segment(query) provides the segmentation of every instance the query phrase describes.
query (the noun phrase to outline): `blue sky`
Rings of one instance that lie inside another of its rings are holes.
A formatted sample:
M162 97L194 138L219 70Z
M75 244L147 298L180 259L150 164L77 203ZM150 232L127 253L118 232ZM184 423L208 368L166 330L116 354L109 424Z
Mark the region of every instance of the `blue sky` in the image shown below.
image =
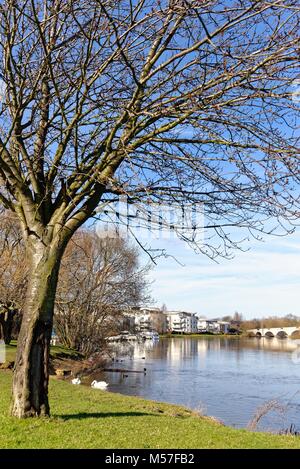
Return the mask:
M174 255L184 266L179 265L173 258L161 258L153 269L150 275L153 282L151 287L153 299L159 307L164 302L169 309L182 309L194 312L207 317L213 317L231 314L237 311L243 314L245 318L259 317L267 315L284 315L290 313L300 315L300 229L293 234L283 237L266 236L264 242L256 241L245 243L251 250L244 252L236 251L233 260L218 259L218 265L203 255L197 255L184 243L176 239L153 241L153 247L164 247L170 255Z

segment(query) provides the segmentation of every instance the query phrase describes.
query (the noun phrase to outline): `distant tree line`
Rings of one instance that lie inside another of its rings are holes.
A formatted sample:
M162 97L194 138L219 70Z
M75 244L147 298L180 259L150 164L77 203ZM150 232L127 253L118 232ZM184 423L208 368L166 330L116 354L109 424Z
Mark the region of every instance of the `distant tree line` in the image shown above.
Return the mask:
M242 322L242 326L243 330L253 329L260 328L268 328L289 327L300 325L300 317L292 314L290 314L283 316L271 316L260 318L255 318L250 320L246 320Z
M280 316L276 316L272 315L266 317L249 319L249 320L244 319L242 313L235 312L234 315L227 315L222 317L222 320L230 322L232 326L240 329L244 331L251 329L267 328L271 328L286 327L300 325L300 317L293 314L289 314Z

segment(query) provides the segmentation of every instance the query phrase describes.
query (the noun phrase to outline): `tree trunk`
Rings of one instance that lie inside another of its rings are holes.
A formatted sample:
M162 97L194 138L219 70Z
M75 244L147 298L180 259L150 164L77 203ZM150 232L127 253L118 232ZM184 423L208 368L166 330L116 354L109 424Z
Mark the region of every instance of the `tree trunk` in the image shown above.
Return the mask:
M18 339L18 344L13 382L13 396L11 414L16 417L21 418L43 415L47 417L50 413L48 397L49 363L50 342L51 338L55 297L60 263L63 249L47 247L42 243L35 242L30 245L29 254L31 263L26 302L20 332Z

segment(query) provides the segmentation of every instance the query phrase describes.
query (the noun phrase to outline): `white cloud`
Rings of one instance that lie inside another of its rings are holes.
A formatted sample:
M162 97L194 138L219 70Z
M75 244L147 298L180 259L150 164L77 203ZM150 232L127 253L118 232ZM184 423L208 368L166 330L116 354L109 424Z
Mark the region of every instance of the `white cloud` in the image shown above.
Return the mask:
M244 253L238 252L233 260L220 260L220 264L215 264L203 256L194 255L176 243L175 250L179 259L185 263L185 267L181 267L173 259L162 260L152 272L152 277L155 281L153 285L153 296L159 303L166 303L169 308L176 309L185 309L212 316L229 314L237 310L249 317L276 314L285 314L292 313L300 315L299 289L300 283L300 238L299 233L283 238L270 238L264 243L254 243L251 250Z

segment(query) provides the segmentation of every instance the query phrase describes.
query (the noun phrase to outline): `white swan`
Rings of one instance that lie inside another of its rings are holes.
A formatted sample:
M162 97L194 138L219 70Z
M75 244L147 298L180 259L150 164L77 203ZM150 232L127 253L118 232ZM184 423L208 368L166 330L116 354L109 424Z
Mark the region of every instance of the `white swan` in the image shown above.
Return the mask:
M81 380L79 378L75 378L71 380L72 384L76 385L80 385L81 384Z
M106 381L101 381L97 382L95 379L91 384L91 387L97 389L106 390L108 386L108 383L104 382Z

